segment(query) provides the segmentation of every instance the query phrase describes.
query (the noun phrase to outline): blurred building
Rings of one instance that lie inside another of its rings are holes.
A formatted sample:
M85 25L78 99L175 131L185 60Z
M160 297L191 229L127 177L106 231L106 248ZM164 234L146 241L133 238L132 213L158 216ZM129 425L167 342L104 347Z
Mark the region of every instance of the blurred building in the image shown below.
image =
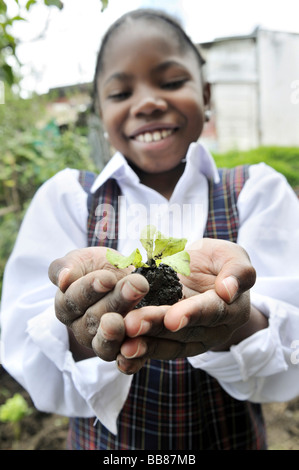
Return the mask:
M223 152L232 149L246 150L260 146L299 146L299 34L271 31L256 28L251 35L220 38L210 42L200 44L199 47L206 60L205 72L212 89L212 110L211 119L205 126L202 138L212 151ZM49 91L48 115L49 119L54 119L61 130L71 125L82 125L87 127L91 148L91 156L100 169L110 158L111 150L105 138L99 118L90 112L92 87L91 83L56 88Z
M234 148L241 149L248 149L263 145L292 146L299 146L299 34L271 31L256 28L251 35L220 38L211 42L200 44L200 48L207 61L206 68L207 80L211 83L212 93L212 113L210 122L206 125L203 137L209 147L213 150L221 152Z

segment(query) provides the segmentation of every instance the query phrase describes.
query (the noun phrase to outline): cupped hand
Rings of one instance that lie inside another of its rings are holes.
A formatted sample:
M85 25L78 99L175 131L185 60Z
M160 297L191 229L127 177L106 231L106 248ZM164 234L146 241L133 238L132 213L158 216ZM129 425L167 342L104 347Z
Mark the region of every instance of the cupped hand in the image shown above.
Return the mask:
M129 312L125 318L125 325L127 338L122 345L117 359L120 370L126 373L135 373L141 368L147 358L167 360L179 357L190 357L204 352L210 349L219 350L226 349L233 343L239 341L265 325L259 313L251 307L249 290L254 284L256 275L246 251L236 244L226 241L210 239L203 239L189 247L191 275L187 277L180 277L184 287L184 299L172 306L147 307Z
M58 288L55 298L55 312L58 319L70 329L70 339L75 338L77 346L73 352L79 360L90 356L90 349L102 359L110 361L115 359L125 336L124 315L135 307L148 291L149 285L145 278L139 274L131 274L131 269L117 269L106 260L106 248L100 247L91 247L72 251L65 256L52 262L49 268L49 276L51 280ZM76 343L71 341L72 346L75 347ZM82 346L81 350L78 346Z

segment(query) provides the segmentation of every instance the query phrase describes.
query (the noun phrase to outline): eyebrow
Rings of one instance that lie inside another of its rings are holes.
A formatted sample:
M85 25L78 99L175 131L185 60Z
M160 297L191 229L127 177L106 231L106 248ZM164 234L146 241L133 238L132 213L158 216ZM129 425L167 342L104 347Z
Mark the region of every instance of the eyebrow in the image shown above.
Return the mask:
M112 81L115 80L122 81L126 81L132 78L132 75L124 73L125 72L117 72L108 77L107 79L104 83L104 85L106 85Z
M155 69L156 71L161 72L162 72L172 67L179 67L185 69L187 69L186 68L183 63L173 60L168 60L158 65Z
M185 69L185 68L184 64L174 60L169 60L159 64L154 68L154 72L163 72L172 67L179 67ZM132 79L133 75L125 73L126 72L117 72L108 77L107 79L104 83L104 85L106 85L112 81L114 80L121 81L127 81L131 79Z

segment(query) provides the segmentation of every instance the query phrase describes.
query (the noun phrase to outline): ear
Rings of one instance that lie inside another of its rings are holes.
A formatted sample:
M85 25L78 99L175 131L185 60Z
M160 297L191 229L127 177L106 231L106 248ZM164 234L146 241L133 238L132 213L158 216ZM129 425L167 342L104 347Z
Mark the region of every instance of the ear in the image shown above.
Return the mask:
M209 109L211 104L211 87L209 82L205 82L203 85L203 92L204 104L206 109Z

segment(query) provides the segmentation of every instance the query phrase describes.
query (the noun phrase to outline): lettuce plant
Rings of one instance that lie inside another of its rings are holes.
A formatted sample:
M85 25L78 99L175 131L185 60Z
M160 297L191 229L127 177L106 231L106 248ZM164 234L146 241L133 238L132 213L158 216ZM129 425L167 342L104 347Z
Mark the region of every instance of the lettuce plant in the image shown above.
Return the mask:
M122 269L132 265L136 268L152 268L161 264L169 266L176 272L186 276L190 275L190 257L187 251L185 251L186 239L180 239L171 237L167 238L153 225L147 225L142 231L140 237L140 241L147 254L147 262L142 261L142 256L139 249L137 248L127 257L109 249L107 251L107 258L110 263L119 268Z

